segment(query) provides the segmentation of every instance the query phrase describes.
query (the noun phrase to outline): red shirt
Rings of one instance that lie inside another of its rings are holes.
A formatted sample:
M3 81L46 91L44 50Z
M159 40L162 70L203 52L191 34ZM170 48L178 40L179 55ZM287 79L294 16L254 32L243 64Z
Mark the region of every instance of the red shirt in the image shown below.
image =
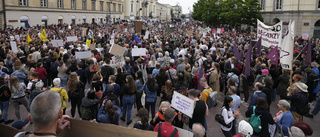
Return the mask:
M45 79L47 75L46 69L41 67L37 68L36 67L35 72L39 73L38 74L38 79Z
M162 122L161 129L161 137L170 137L171 133L173 132L175 128L170 124L168 124L164 122L163 124ZM158 132L158 125L160 124L157 124L154 129L154 131ZM176 134L175 133L174 137L179 137L179 135L177 131Z

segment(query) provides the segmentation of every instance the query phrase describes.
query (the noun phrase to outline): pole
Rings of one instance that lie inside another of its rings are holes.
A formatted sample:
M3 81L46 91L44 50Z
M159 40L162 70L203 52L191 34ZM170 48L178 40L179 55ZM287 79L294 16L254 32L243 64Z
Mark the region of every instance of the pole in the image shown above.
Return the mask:
M3 8L4 18L4 27L5 29L7 25L6 22L6 13L5 0L2 0L3 7L1 8Z

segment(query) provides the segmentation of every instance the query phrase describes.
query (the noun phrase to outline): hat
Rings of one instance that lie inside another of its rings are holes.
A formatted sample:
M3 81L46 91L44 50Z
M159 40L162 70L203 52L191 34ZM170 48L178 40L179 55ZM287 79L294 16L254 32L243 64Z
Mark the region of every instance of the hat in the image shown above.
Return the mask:
M36 83L35 86L37 88L42 88L44 85L45 84L41 81L40 81Z
M305 84L301 82L298 82L294 84L300 89L300 90L304 92L308 92L307 88L308 90L308 86Z
M253 134L253 129L249 123L244 120L241 120L238 127L239 133L245 135L245 136L249 136Z
M261 70L262 73L266 73L269 74L269 71L266 69Z
M299 128L294 126L292 126L291 128L290 126L290 131L292 132L290 132L293 137L305 137L305 135L303 131Z
M20 120L15 122L12 124L12 127L17 129L20 130L26 125L30 122L28 121L30 120L26 119L23 121Z
M109 85L107 89L107 93L115 91L114 90L114 86L113 85Z

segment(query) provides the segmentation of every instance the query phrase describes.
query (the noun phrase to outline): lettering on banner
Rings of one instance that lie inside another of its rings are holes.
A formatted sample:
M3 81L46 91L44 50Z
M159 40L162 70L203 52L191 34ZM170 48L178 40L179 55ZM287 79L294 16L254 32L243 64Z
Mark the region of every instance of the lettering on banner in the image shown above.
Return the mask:
M185 114L191 118L192 118L194 107L194 101L184 95L181 94L175 91L174 90L173 98L171 104L172 102L172 107L180 111Z
M124 61L123 54L119 54L112 57L113 64L114 63L115 64L122 63L120 62Z

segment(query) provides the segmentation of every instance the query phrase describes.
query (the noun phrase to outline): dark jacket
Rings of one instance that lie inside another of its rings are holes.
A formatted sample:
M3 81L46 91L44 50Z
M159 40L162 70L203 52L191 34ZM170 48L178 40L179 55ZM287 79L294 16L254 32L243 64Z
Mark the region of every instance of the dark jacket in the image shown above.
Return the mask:
M277 90L276 90L278 95L280 95L280 97L285 97L287 93L287 89L289 86L289 81L290 77L289 74L283 74L279 76L278 79L278 83ZM277 84L276 82L275 84Z
M308 104L308 98L307 93L306 93L302 91L301 92L295 93L294 94L290 96L286 96L286 99L289 101L291 101L291 104L290 111L294 111L299 113L299 109L300 109L307 106Z
M270 137L270 134L268 130L269 129L268 124L273 124L275 123L272 116L267 110L263 110L258 108L255 109L255 114L257 115L261 115L260 120L261 118L261 127L262 127L260 132L259 133L255 133L254 131L254 135L261 137ZM246 117L251 117L251 116L253 113L253 106L250 106L246 112L245 113Z
M77 82L77 87L75 91L71 93L72 92L68 91L68 95L70 99L80 98L81 100L84 96L84 91L85 85L80 81Z

